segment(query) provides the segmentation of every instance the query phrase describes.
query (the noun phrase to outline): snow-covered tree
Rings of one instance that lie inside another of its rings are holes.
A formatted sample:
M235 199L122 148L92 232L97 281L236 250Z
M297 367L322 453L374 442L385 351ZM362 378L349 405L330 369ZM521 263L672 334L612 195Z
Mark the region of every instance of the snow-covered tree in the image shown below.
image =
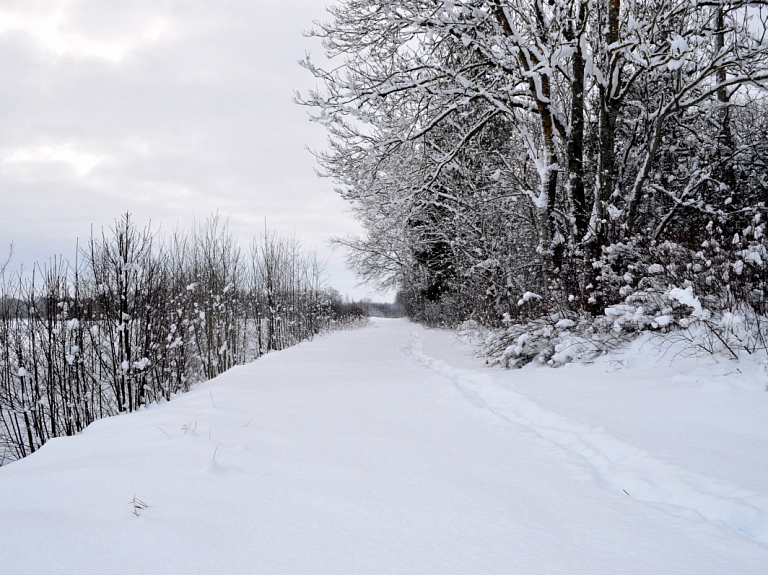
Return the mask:
M618 295L602 289L597 263L609 245L643 236L648 242L682 237L689 221L704 231L709 221L725 233L765 210L766 173L760 162L759 127L745 118L759 118L768 78L767 9L763 2L665 0L342 0L329 9L332 21L318 24L313 34L321 38L333 67L318 67L308 57L303 64L323 85L298 100L314 109L312 117L330 132L330 151L319 154L319 162L353 206L369 236L342 240L351 250L350 262L366 277L398 285L429 300L455 296L472 284L475 295L465 315L487 310L491 299L497 319L525 292L534 290L549 301L597 312ZM691 247L705 240L703 232L688 238Z

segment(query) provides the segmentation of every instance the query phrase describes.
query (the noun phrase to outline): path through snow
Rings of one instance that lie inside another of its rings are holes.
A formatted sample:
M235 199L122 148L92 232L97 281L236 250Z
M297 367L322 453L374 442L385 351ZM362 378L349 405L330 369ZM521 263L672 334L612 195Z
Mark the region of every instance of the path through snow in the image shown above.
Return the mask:
M95 423L78 437L54 440L35 455L0 469L0 571L10 574L94 573L437 574L748 574L765 572L768 564L767 501L764 448L768 433L766 393L746 375L739 388L726 383L717 365L701 374L697 384L659 367L657 381L646 383L645 366L609 372L600 364L563 369L489 370L449 333L423 329L402 320L377 320L364 330L333 334L239 367L161 406ZM698 453L690 453L696 434L708 440ZM615 415L623 396L637 408ZM700 412L710 403L721 406L719 415ZM133 496L148 504L134 515ZM677 409L677 401L693 410L674 418ZM708 439L710 417L719 433Z
M521 394L515 392L508 373L489 370L485 373L474 370L455 368L422 352L418 331L412 330L410 353L413 357L450 380L477 407L487 410L505 422L521 426L583 460L593 473L598 483L613 491L645 501L669 505L668 510L683 516L701 517L716 524L724 524L739 535L768 543L768 497L751 491L735 484L704 476L658 459L640 447L626 443L610 435L603 426L595 428L571 420L566 417L543 408Z

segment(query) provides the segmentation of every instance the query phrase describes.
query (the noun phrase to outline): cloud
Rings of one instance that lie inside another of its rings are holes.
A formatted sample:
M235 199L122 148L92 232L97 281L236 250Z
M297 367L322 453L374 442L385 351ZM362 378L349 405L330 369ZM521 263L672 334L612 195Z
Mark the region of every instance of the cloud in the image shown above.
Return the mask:
M121 62L129 52L149 43L155 42L169 33L169 19L159 15L146 15L138 20L124 17L125 13L118 15L111 13L109 19L99 3L87 5L88 11L82 11L86 3L61 0L48 2L17 3L11 7L0 7L0 34L17 33L27 35L43 53L57 57L94 58L116 63Z
M312 86L315 80L295 63L309 50L319 57L322 48L300 34L314 19L323 18L323 2L316 0L259 1L255 0L122 0L5 0L0 13L0 133L0 250L14 239L20 258L44 260L89 232L91 224L107 227L118 215L130 210L138 221L162 221L164 226L188 225L218 209L224 215L231 214L231 225L244 243L262 228L264 217L277 231L297 232L306 244L318 244L340 291L363 296L350 272L343 271L342 255L331 252L324 243L330 236L347 234L359 228L333 190L332 182L316 178L314 157L304 148L322 149L325 144L325 132L307 120L307 111L292 103L293 90Z
M36 167L42 164L58 164L66 166L79 178L89 173L103 160L105 156L77 149L75 145L68 143L55 145L46 145L33 148L19 148L3 154L0 163L5 167L19 164ZM30 174L29 178L36 177Z

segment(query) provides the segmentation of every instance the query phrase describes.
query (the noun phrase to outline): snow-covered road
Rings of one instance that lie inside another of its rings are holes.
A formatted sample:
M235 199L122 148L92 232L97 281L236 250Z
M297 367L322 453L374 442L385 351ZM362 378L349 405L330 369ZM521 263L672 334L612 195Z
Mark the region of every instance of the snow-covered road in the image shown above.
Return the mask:
M330 335L239 367L161 406L95 423L78 437L54 440L35 455L0 469L0 572L5 574L106 573L391 574L768 574L768 402L763 371L732 373L733 365L655 362L642 350L591 365L505 371L488 369L448 332L424 329L402 320L375 320L369 328ZM134 514L133 497L147 504Z

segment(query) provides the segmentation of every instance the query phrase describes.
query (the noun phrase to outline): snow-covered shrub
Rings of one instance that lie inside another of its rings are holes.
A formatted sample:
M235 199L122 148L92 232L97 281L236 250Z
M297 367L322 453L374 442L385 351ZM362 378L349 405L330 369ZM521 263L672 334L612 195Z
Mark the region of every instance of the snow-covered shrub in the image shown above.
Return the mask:
M589 316L555 314L549 317L519 324L510 324L507 328L486 330L478 346L479 354L485 358L489 364L507 367L521 367L531 362L535 362L555 367L574 361L588 361L601 354L625 344L631 337L625 333L618 333L606 328L605 322L596 322Z
M171 398L173 394L187 391L193 383L216 376L234 365L245 363L270 351L285 348L325 331L359 325L364 315L333 308L338 295L325 285L322 269L315 255L302 249L295 238L285 238L267 232L254 240L249 260L240 251L225 223L216 215L190 233L178 231L170 238L159 238L147 228L139 229L127 213L109 230L91 237L74 265L59 258L47 265L35 265L32 274L6 274L7 265L0 265L0 463L27 456L53 437L76 434L95 420Z
M656 243L643 238L607 246L595 266L597 283L590 292L593 300L602 302L602 314L555 314L532 321L516 323L510 321L505 329L487 331L480 351L491 363L513 368L534 361L556 366L575 360L588 359L598 353L623 345L642 332L652 331L674 334L667 340L685 343L691 353L723 354L736 358L741 352L752 353L768 350L768 320L765 296L768 285L765 246L760 241L739 239L726 249L713 238L696 250L669 241Z
M642 238L606 247L599 263L599 281L595 294L605 301L614 303L605 306L604 313L613 330L619 332L651 330L678 331L696 350L737 356L740 350L751 352L765 348L768 309L765 294L768 289L768 267L766 263L766 251L761 224L744 229L744 233L725 246L712 235L695 249L668 241L657 243ZM754 224L761 221L761 213L756 213L753 219Z
M727 311L705 318L693 317L671 335L670 341L684 343L683 352L695 355L723 355L737 360L742 354L765 354L768 350L768 342L765 338L768 334L768 319L764 316L757 314L751 307L743 305L734 311Z

